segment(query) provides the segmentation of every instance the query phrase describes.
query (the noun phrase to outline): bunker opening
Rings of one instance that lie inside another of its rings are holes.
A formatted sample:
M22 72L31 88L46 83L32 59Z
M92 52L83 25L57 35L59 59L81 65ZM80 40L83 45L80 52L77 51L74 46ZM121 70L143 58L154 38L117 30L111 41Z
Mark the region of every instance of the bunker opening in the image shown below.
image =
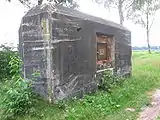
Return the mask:
M96 33L97 49L97 54L96 58L97 62L97 71L101 70L105 70L110 68L114 68L115 54L115 43L114 36L112 35L107 35L99 33Z

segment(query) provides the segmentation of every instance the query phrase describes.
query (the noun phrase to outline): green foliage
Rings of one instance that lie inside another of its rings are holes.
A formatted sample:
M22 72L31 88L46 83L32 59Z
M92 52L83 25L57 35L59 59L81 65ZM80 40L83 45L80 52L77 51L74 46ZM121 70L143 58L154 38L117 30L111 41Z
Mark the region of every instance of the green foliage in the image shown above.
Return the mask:
M17 53L13 51L12 52L12 47L7 46L3 45L1 45L0 48L0 81L3 81L7 78L11 78L13 74L11 73L10 72L11 69L9 63L10 62L12 57L17 55Z
M101 116L105 116L105 115L113 112L118 110L121 106L118 102L118 100L112 96L111 91L111 90L118 85L120 85L124 79L123 78L118 76L119 75L113 75L111 71L110 72L109 70L104 72L101 80L98 85L100 89L101 89L105 91L100 91L94 94L90 95L86 95L83 99L75 101L74 101L76 106L69 106L63 103L63 108L65 108L66 112L66 119L70 120L71 119L75 120L88 119L93 119L98 118L98 115L100 118L104 118ZM108 92L108 93L106 92L107 90Z
M113 73L109 70L108 70L104 72L100 81L99 82L98 87L103 90L110 91L111 91L111 89L117 85L121 84L124 80L125 79L115 74L111 74Z
M35 100L33 98L33 94L30 88L30 87L26 81L22 80L20 81L15 82L17 83L12 84L8 83L3 90L5 93L2 103L3 106L2 107L4 111L3 112L3 117L7 118L12 117L19 115L23 115L28 114L33 112L34 108Z
M105 92L99 92L93 95L88 96L88 95L83 98L83 99L75 101L74 104L74 106L67 106L65 110L66 110L66 119L71 120L71 119L75 120L88 119L93 119L102 118L106 115L110 113L112 113L120 108L120 106L116 100L116 99L113 98L111 94L105 94Z
M57 105L53 104L49 104L43 101L38 100L38 103L35 108L40 114L41 117L27 115L21 116L16 117L16 120L40 120L38 119L45 120L128 120L126 119L132 120L136 120L138 115L139 115L140 110L149 103L149 98L147 94L145 93L152 92L155 88L159 88L160 84L160 76L159 72L160 68L160 55L156 53L153 53L149 55L148 56L147 52L134 52L133 55L133 72L132 77L125 79L121 85L122 86L116 85L111 90L109 93L105 91L99 91L96 93L89 95L83 97L85 98L81 99L75 99L68 101L60 101ZM126 108L132 108L136 110L134 112L128 111L126 111ZM4 97L0 97L0 102L1 100Z
M85 96L83 99L77 100L66 101L62 101L57 105L46 105L46 103L42 101L42 102L38 104L36 108L40 113L44 115L41 119L44 120L125 120L127 119L132 120L136 120L138 115L141 108L147 105L149 101L149 99L146 94L147 91L151 91L155 88L158 88L160 85L159 74L160 64L159 60L160 58L159 54L152 54L148 56L147 52L145 53L138 53L138 52L133 54L133 73L132 77L125 79L121 85L121 86L117 85L111 89L110 93L109 93L105 91L99 91L96 93L89 95ZM20 117L16 120L39 120L39 118L35 117L26 116L22 117ZM125 108L134 108L135 112L126 111Z
M1 106L3 110L3 117L2 115L0 116L4 118L3 119L13 118L18 115L23 115L31 113L34 113L34 106L36 102L37 101L33 98L35 97L33 93L32 92L31 87L31 83L29 81L22 79L22 77L20 75L20 70L21 62L18 56L13 56L12 58L11 56L11 61L9 63L11 70L11 74L13 75L10 81L6 81L2 89L3 98Z

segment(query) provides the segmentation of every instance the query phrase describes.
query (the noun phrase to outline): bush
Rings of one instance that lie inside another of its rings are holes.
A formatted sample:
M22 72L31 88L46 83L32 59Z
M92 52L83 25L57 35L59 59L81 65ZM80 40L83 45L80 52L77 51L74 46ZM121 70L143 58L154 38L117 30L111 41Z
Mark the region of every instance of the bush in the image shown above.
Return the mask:
M113 73L109 70L108 70L104 72L103 71L102 76L98 83L98 87L103 90L110 91L111 89L112 88L117 85L122 83L124 79L122 77L115 74L111 74Z
M13 51L12 52L12 47L4 46L6 45L1 45L0 48L0 82L4 81L6 78L11 78L13 74L11 73L10 72L11 69L9 63L11 61L11 57L15 56L16 54L17 56L17 52Z
M9 63L11 69L10 73L13 74L13 75L10 81L6 80L4 85L2 91L3 89L3 99L2 103L3 115L3 119L7 118L13 118L18 115L23 115L31 113L35 112L34 111L34 107L36 100L34 94L32 92L31 87L31 83L29 81L22 79L22 77L20 75L20 68L21 62L18 56L13 56L15 57L11 57L11 61Z
M32 113L34 109L35 100L33 98L34 96L27 82L23 80L21 81L17 81L16 83L12 84L7 84L3 91L5 92L5 94L2 102L3 108L4 112L3 110L3 116L4 114L5 118L12 117L19 115L22 115Z

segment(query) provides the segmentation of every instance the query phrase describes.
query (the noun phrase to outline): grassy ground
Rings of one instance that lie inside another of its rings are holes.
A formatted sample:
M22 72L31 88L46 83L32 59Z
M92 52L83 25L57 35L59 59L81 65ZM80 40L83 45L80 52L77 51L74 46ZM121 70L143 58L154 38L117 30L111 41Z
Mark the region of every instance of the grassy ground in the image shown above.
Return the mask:
M156 53L149 55L146 53L134 52L133 55L133 74L131 78L126 79L126 80L123 84L123 85L115 87L112 91L111 93L108 93L101 91L89 96L86 96L84 99L80 100L73 100L69 102L62 103L58 105L50 105L41 101L39 103L36 108L38 112L38 116L26 116L17 118L17 120L40 120L38 119L47 120L127 120L125 119L132 120L136 120L141 109L149 103L149 98L147 93L151 92L155 89L160 87L160 73L159 75L160 67L160 54ZM125 109L127 108L134 108L135 110L134 112L126 111Z

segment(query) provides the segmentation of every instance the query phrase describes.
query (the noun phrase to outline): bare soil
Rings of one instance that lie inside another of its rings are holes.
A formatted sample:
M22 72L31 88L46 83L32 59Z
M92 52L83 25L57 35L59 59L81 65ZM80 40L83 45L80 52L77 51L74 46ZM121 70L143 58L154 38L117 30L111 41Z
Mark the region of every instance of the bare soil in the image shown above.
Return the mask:
M141 112L139 117L138 120L157 120L155 119L159 116L160 112L160 89L158 89L152 94L152 98L151 105L147 107Z

